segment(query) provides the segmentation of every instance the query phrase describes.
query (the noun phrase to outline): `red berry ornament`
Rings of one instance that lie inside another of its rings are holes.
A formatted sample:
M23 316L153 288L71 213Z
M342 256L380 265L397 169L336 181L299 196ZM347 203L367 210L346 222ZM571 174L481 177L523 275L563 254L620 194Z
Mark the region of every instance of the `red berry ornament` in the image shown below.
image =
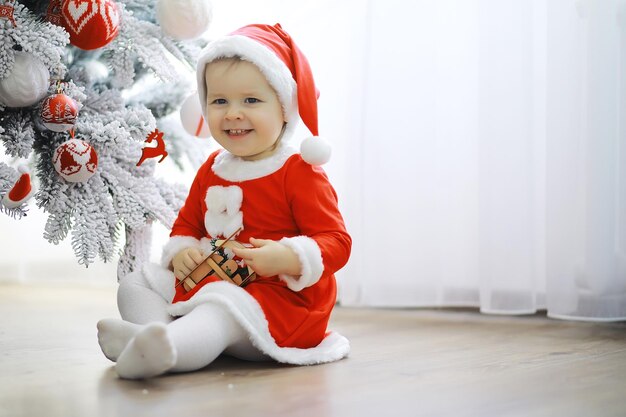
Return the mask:
M53 158L54 168L66 181L75 183L78 182L86 182L96 171L98 163L97 155L93 147L88 143L82 140L76 139L70 139L59 146L55 151Z
M57 132L62 132L71 130L74 127L78 113L78 106L75 100L64 94L60 93L49 96L42 101L41 116L44 126L50 130Z
M64 25L70 36L70 43L79 48L86 50L93 50L104 46L111 42L118 34L120 22L120 12L116 3L111 0L63 0L61 12L64 20Z

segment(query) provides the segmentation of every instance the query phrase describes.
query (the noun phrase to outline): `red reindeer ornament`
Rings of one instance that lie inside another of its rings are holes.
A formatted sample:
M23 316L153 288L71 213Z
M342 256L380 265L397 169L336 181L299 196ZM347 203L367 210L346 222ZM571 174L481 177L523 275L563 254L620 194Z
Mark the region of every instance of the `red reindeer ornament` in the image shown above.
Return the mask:
M165 149L165 143L163 137L163 132L161 132L157 129L156 129L148 135L144 143L150 143L155 140L157 141L156 147L147 147L147 146L142 149L142 155L139 161L135 166L140 166L146 159L151 158L161 157L159 163L163 161L168 155L167 151Z

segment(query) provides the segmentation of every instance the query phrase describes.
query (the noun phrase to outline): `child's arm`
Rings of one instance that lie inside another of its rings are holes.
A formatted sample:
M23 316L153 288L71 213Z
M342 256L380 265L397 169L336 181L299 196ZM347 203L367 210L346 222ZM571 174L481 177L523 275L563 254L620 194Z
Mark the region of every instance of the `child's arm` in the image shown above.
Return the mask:
M260 276L273 276L281 274L286 274L296 276L301 275L302 267L300 260L294 251L287 246L272 240L250 238L250 242L255 248L232 248L235 255L243 259L247 265L255 271Z
M278 276L294 291L299 291L314 284L322 278L331 275L344 266L349 257L351 248L351 239L346 230L343 219L338 207L337 195L323 170L319 167L314 167L299 159L292 159L289 174L286 179L286 195L289 200L294 219L300 232L298 236L282 238L279 242L293 250L303 266L299 276L284 274Z
M286 195L289 200L294 219L299 229L299 236L285 237L278 241L254 239L250 241L255 247L243 251L239 248L237 255L244 258L248 264L250 258L257 266L250 265L253 270L262 276L278 275L281 280L285 281L291 290L298 291L313 285L323 277L331 275L343 266L347 261L350 253L351 239L345 228L344 222L337 205L337 196L322 169L312 167L300 159L291 160L286 183Z

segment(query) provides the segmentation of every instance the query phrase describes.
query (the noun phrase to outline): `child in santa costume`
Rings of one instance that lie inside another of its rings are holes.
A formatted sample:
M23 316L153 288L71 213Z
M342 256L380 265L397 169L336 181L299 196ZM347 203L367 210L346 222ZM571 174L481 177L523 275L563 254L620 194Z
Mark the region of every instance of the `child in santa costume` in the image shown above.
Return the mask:
M214 138L224 148L211 155L198 171L163 252L162 265L149 264L120 280L118 306L123 319L105 319L98 323L100 345L106 357L117 362L116 370L122 378L147 378L165 373L197 370L209 364L222 353L249 360L272 360L292 364L318 364L342 359L349 353L349 342L342 336L326 329L336 298L335 274L349 259L351 241L337 206L337 196L320 165L329 160L329 146L317 136L317 92L308 62L291 38L280 26L249 25L210 43L201 55L197 69L198 91L204 116ZM257 278L244 287L219 279L216 274L208 276L191 289L177 284L200 264L216 248L216 240L231 237L249 247L233 250L231 254L255 271ZM292 142L295 125L300 118L314 136L303 141L299 151Z

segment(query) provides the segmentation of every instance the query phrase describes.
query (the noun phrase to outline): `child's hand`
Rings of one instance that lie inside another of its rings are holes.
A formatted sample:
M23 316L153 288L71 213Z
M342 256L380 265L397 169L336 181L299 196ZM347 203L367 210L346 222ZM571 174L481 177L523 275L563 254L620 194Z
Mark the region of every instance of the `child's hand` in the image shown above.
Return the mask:
M195 269L197 265L201 263L204 259L202 252L197 248L187 248L182 250L175 255L172 260L172 264L174 275L180 280L181 280L188 275Z
M255 247L246 249L238 248L232 248L235 255L243 259L247 265L255 271L260 276L272 276L280 274L285 274L295 276L301 275L301 265L298 257L292 249L278 242L271 240L250 238L250 243Z

